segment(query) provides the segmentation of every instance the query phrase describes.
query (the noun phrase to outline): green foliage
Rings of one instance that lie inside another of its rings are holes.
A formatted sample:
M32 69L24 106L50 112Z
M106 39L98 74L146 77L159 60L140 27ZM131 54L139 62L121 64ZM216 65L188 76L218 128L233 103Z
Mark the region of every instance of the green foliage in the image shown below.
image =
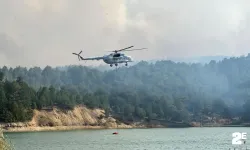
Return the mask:
M3 81L4 77L4 73L2 72L0 72L0 82Z
M71 109L76 105L83 104L91 108L102 108L106 110L106 115L112 114L117 116L126 120L139 120L147 118L152 119L164 119L170 121L184 121L197 120L201 114L210 116L219 115L224 118L242 117L249 122L250 94L250 54L246 57L225 59L220 62L212 61L205 65L197 64L175 63L171 61L159 61L154 64L142 62L128 68L120 67L117 71L113 70L101 72L96 69L80 66L71 66L59 69L48 66L43 69L36 67L28 69L20 67L12 68L3 67L0 71L0 102L0 121L16 121L27 120L31 118L32 114L29 110L48 108L55 106L65 109Z

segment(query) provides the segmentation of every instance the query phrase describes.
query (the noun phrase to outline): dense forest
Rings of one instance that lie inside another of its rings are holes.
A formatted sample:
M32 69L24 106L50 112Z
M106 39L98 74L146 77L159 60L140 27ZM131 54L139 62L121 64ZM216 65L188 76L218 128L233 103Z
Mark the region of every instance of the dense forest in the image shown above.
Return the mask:
M201 115L213 116L217 115L221 117L230 119L236 117L240 117L242 121L246 122L250 120L250 55L245 57L233 58L227 58L218 62L212 61L206 65L198 64L176 63L168 60L158 61L154 63L150 63L143 61L135 65L128 67L120 67L116 69L101 71L97 69L81 66L71 66L59 68L53 68L48 66L43 69L38 67L28 69L23 67L9 68L5 66L0 69L0 122L13 122L30 120L32 116L32 110L55 106L64 109L71 109L76 105L83 104L90 108L95 108L97 107L105 109L107 113L120 118L131 121L149 119L161 119L171 121L183 122L198 121Z

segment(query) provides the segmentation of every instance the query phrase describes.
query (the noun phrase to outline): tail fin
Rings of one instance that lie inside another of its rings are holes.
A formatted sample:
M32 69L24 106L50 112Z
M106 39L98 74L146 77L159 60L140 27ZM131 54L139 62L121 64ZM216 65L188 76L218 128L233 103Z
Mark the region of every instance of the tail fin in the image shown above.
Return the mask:
M82 60L83 60L83 58L80 54L83 52L81 50L78 54L76 53L71 53L78 56L79 61Z

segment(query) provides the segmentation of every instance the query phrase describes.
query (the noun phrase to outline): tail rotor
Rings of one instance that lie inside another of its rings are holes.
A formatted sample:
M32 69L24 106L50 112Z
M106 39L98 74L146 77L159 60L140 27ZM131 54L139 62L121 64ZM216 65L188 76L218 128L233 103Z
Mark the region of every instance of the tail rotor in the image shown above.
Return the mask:
M82 60L83 60L83 58L80 54L83 52L81 50L78 54L76 53L71 53L78 56L79 61Z

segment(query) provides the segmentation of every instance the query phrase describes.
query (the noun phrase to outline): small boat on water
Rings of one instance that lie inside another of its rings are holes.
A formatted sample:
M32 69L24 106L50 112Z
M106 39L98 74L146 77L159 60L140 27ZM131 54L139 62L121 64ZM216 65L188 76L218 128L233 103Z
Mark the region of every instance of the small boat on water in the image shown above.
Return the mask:
M115 135L119 133L116 131L117 132L113 132L113 135ZM117 125L117 129L118 129L118 123Z

